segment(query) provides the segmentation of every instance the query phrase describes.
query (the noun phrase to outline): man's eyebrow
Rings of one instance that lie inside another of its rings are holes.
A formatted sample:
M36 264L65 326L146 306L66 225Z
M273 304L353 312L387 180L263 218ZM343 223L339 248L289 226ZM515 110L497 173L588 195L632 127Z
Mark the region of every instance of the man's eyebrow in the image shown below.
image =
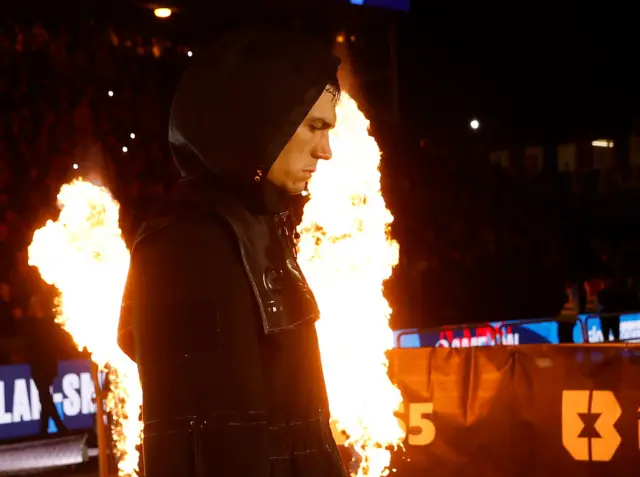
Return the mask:
M335 125L324 118L320 117L311 116L307 118L309 123L315 123L319 127L322 129L332 129Z

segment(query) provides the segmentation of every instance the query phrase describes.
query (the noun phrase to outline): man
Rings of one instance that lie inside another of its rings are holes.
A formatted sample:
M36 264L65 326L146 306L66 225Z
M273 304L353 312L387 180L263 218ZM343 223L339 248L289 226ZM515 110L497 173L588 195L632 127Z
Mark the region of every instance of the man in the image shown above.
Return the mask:
M178 87L171 113L169 138L175 161L183 176L168 214L145 223L133 248L120 325L120 345L138 364L144 395L144 472L146 477L251 477L284 476L329 477L345 475L329 426L327 397L314 324L319 315L316 302L298 266L288 208L291 199L304 190L319 161L332 158L327 134L336 122L338 60L325 49L306 38L284 33L250 30L227 36L213 47L197 54Z
M567 300L560 312L557 320L558 326L558 343L574 343L573 333L580 309L577 287L574 283L568 282L565 285L565 289Z
M618 342L621 338L620 332L621 320L621 315L638 309L640 305L640 299L638 295L638 290L632 277L628 276L622 268L622 264L618 261L614 269L607 280L604 288L600 293L600 301L602 304L601 325L604 342L610 342L612 337L614 342Z
M44 289L42 292L32 297L30 301L27 317L20 319L21 333L24 337L24 349L27 361L31 369L31 377L36 385L41 406L40 425L40 433L43 437L48 435L49 421L53 420L58 433L64 433L68 431L55 406L50 390L58 373L58 361L60 353L60 342L57 335L58 329L55 324L54 317L49 311L48 303L52 303L51 298Z

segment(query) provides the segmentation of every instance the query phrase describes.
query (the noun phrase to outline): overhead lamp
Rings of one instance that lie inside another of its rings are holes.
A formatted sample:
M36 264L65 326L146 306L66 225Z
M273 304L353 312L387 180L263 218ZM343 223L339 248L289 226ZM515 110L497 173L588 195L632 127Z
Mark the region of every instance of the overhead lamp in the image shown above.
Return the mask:
M161 8L155 8L154 11L154 15L159 18L169 18L172 14L172 10L169 8L163 7Z
M605 147L612 148L614 145L613 141L604 139L597 139L599 140L595 140L591 143L593 147Z

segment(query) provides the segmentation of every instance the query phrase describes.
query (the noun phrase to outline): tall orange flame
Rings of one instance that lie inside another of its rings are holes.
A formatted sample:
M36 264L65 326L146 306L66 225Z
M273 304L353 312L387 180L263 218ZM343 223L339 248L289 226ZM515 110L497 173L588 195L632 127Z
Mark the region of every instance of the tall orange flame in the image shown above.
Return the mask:
M141 440L142 426L139 418L142 396L137 367L117 346L117 332L121 301L128 270L130 257L119 227L119 205L107 189L80 179L63 185L58 196L60 215L57 221L48 221L45 226L35 232L28 250L30 265L37 267L44 281L57 287L59 294L56 304L57 321L72 337L80 349L86 348L99 368L109 372L110 392L106 400L106 406L113 418L112 434L120 477L137 476L138 458L137 447Z
M343 93L337 107L337 125L330 135L333 160L321 163L309 186L311 200L307 203L300 228L299 257L300 264L319 303L321 318L317 325L332 417L336 428L347 435L346 445L352 447L362 461L354 475L378 477L389 474L390 454L388 447L401 446L405 433L394 414L402 404L402 394L390 381L387 375L388 362L385 353L394 340L389 324L390 308L383 294L383 284L390 276L399 256L399 245L389 237L389 226L393 219L381 194L381 178L379 168L381 154L375 140L369 133L369 122L350 95Z

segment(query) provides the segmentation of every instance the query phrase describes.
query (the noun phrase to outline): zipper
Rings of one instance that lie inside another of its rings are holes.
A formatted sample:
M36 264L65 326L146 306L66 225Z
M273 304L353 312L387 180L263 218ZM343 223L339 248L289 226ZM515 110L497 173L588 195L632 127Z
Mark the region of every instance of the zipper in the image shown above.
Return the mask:
M286 246L292 254L293 258L297 260L297 249L295 241L298 235L291 223L291 215L289 210L274 215L274 220L278 229L279 234L280 236L280 229L283 228L284 230L284 238ZM281 221L281 223L277 222Z
M264 310L263 301L260 294L247 260L245 249L240 238L240 234L236 229L231 221L223 217L225 221L229 224L236 236L240 249L243 265L247 274L257 301L258 306L264 329L266 334L275 331L279 331L287 329L292 329L298 326L301 321L305 321L307 318L298 321L288 326L284 326L276 328L271 328ZM287 216L289 212L285 212L277 215L281 215ZM285 241L288 237L288 234L285 238Z

